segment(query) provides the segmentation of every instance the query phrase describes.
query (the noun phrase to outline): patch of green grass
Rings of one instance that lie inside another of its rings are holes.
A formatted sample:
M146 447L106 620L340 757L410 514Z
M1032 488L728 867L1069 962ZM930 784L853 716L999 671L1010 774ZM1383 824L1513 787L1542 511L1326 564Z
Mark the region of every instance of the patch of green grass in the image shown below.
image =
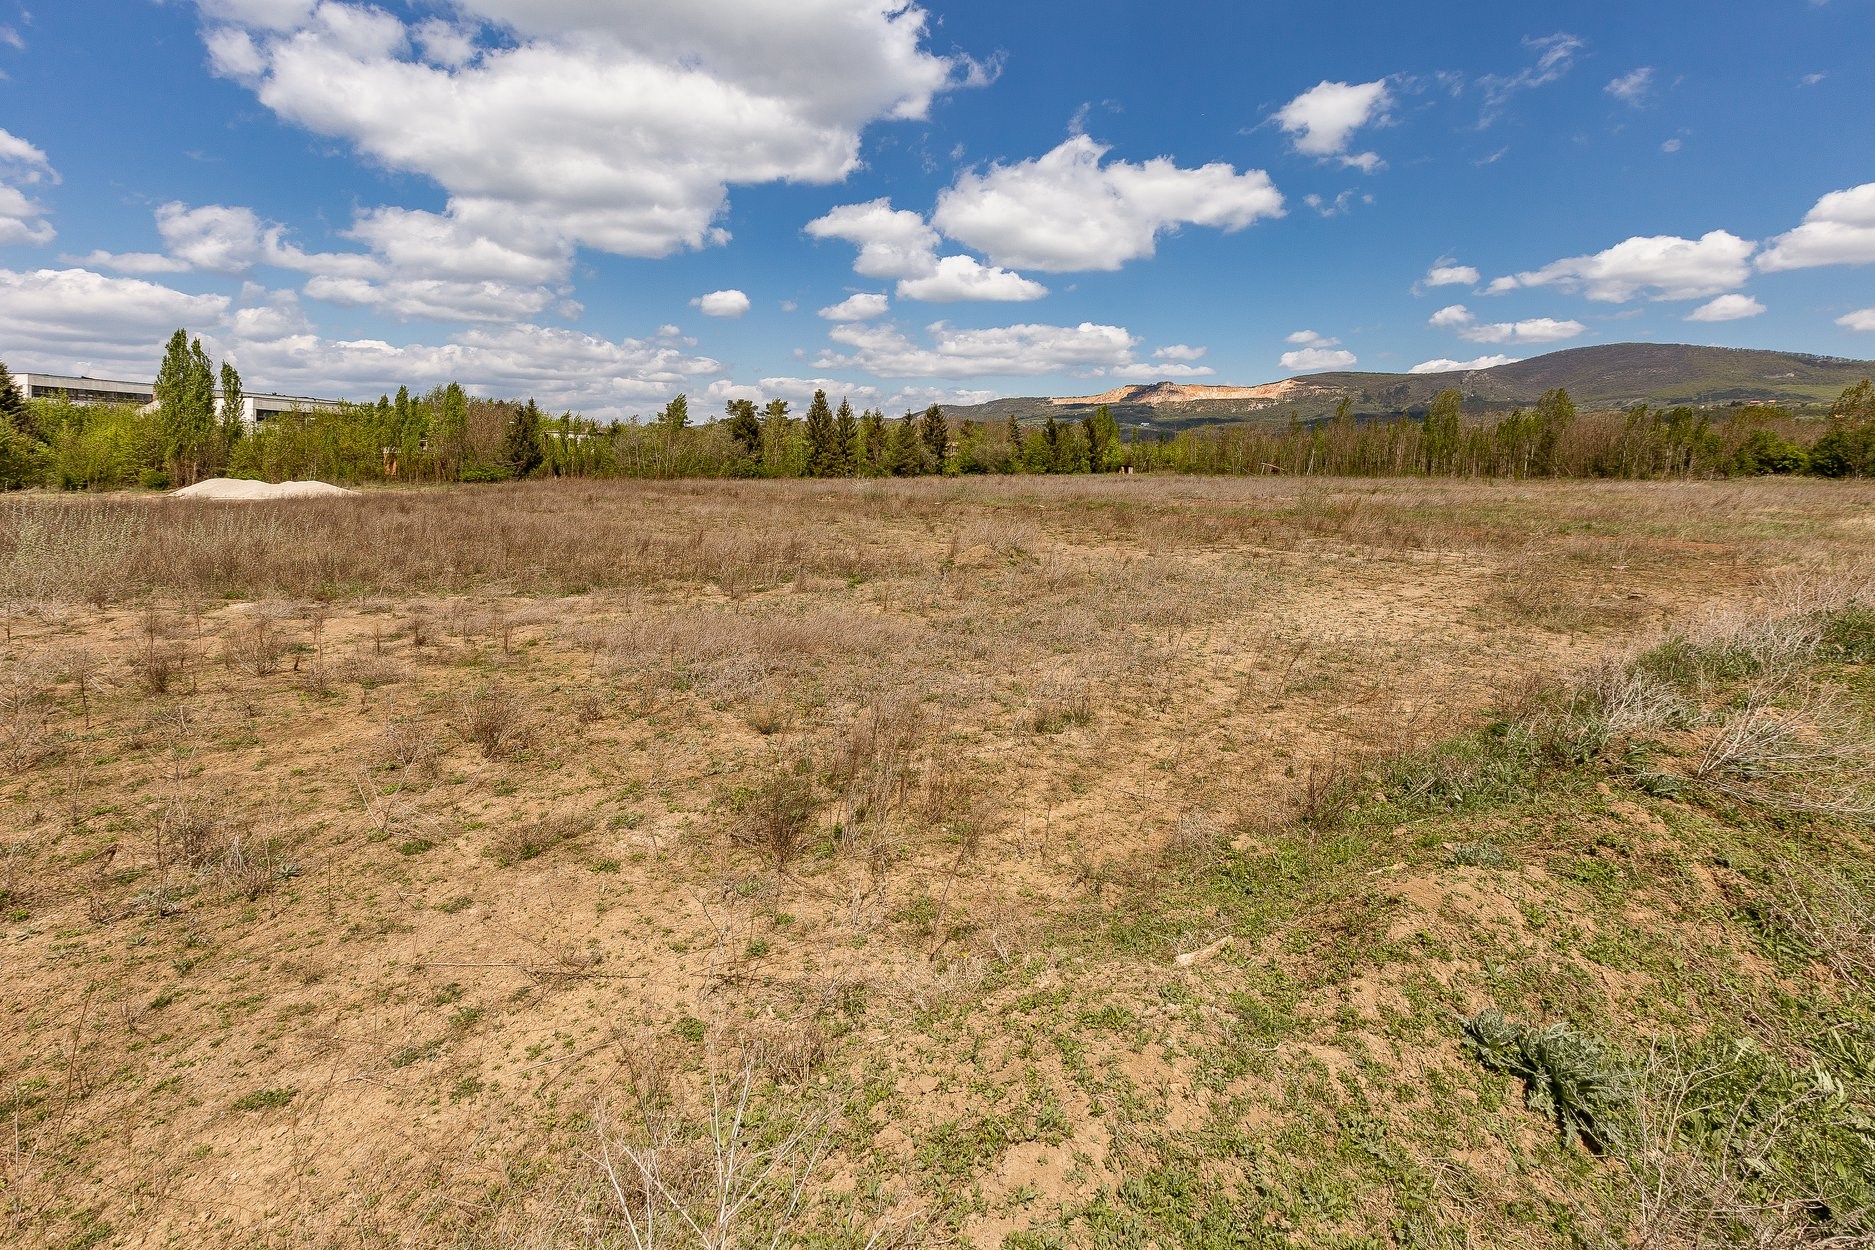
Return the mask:
M232 1108L238 1111L257 1111L283 1108L292 1102L297 1095L298 1089L290 1087L255 1090L233 1101Z

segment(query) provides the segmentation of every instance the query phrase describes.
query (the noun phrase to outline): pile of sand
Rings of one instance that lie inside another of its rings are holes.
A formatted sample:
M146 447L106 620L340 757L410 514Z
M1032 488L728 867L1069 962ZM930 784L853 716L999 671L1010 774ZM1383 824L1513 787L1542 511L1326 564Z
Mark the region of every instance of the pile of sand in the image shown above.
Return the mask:
M261 501L292 498L338 496L356 496L358 492L317 481L292 481L275 484L257 481L217 477L171 492L170 497L227 501Z

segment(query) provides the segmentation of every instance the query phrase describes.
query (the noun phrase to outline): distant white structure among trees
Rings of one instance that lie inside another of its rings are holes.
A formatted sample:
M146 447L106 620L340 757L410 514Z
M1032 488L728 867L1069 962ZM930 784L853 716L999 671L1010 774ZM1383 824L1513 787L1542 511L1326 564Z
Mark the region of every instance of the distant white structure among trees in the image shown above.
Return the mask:
M156 402L154 381L131 381L72 376L28 373L16 375L20 388L27 399L64 399L77 404L120 404L143 407ZM277 394L237 391L237 410L242 423L249 426L276 416L296 412L336 412L342 409L343 401ZM214 391L216 416L221 416L223 393L218 386Z

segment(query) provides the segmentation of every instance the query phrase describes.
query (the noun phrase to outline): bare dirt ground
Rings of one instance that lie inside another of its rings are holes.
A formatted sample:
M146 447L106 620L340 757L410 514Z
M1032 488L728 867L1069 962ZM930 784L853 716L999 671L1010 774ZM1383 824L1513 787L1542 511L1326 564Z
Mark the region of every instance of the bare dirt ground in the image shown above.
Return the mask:
M1132 923L1117 900L1183 856L1259 844L1350 766L1467 728L1531 683L1631 649L1716 606L1754 603L1780 575L1860 558L1875 488L1824 483L1463 485L1141 479L1073 482L562 484L242 506L159 501L137 527L96 528L63 503L57 533L16 504L0 727L0 983L0 1243L240 1246L626 1244L594 1160L648 1102L698 1096L723 1055L750 1055L773 1106L834 1108L798 1217L820 1245L998 1244L1119 1183L1142 1123L1176 1133L1266 1133L1308 1132L1294 1108L1388 1055L1386 1018L1410 1005L1400 977L1368 974L1309 989L1296 1013L1345 1027L1274 1043L1243 1072L1205 1072L1193 1040L1217 1032L1191 986L1240 994L1321 957L1310 941L1408 941L1427 917L1487 907L1460 879L1394 874L1374 888L1375 924L1173 962L1224 935L1197 915L1089 950L1090 929ZM1364 1210L1322 1198L1300 1226L1354 1239ZM1394 1055L1387 1080L1408 1081L1427 1057ZM495 561L490 533L534 535Z

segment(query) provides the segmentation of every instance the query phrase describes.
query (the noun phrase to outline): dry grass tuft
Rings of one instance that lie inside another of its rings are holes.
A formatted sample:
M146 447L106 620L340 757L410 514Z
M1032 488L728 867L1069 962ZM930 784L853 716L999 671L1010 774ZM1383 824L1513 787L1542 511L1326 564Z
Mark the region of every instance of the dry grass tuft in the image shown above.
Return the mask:
M223 660L231 668L255 677L271 675L279 671L286 645L272 621L263 616L237 625L224 636L222 646Z
M731 832L732 841L761 850L777 870L784 869L802 848L812 830L819 811L819 801L812 778L789 769L775 769L745 798Z
M479 685L456 699L457 730L464 740L477 746L485 758L498 761L512 759L527 749L531 742L533 730L520 694L514 687L499 681Z

